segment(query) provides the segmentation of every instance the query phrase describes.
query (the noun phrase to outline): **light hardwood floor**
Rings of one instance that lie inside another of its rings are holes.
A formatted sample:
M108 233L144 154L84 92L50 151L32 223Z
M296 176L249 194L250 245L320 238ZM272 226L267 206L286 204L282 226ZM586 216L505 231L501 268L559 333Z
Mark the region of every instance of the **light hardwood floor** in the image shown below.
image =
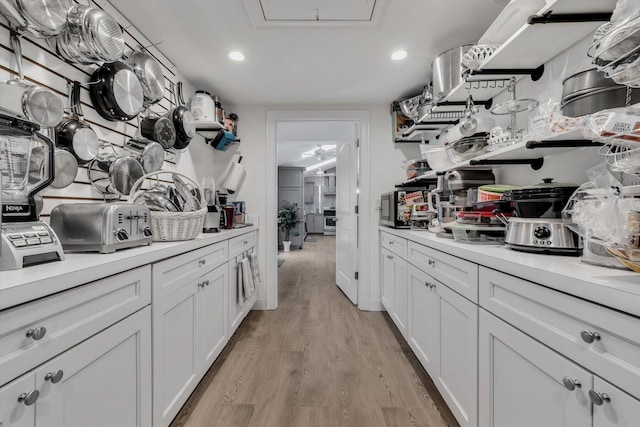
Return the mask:
M174 421L172 427L244 426L269 427L300 426L350 426L356 427L399 426L441 427L457 425L435 388L386 313L359 311L341 292L335 284L335 237L312 235L318 242L306 242L303 249L279 254L286 261L279 269L279 308L274 311L254 311L250 313Z

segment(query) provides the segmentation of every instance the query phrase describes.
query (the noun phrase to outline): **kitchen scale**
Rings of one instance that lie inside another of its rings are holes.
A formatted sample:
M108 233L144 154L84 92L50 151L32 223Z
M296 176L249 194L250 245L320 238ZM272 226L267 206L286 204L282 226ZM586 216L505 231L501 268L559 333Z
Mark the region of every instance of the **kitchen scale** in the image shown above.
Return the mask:
M54 231L45 223L39 220L34 195L49 185L54 180L54 146L51 140L38 132L39 127L33 123L0 113L0 204L2 208L0 219L1 238L0 255L0 271L11 270L64 259L64 254L61 244ZM40 176L29 179L31 150L39 145L45 149L45 155Z

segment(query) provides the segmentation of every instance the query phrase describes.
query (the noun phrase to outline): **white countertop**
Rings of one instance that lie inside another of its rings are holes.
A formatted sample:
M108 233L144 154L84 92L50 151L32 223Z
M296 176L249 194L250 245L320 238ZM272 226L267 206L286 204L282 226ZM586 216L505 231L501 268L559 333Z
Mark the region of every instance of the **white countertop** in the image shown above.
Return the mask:
M462 243L447 239L436 237L433 233L426 231L414 231L403 229L397 229L381 226L380 230L470 261L551 288L640 317L640 274L629 271L599 267L581 263L578 257L556 256L521 252L512 250L503 245L478 245Z
M221 231L217 233L200 234L195 240L175 242L155 242L150 245L120 250L111 254L89 253L66 253L63 261L53 262L29 267L17 270L5 271L0 272L0 310L39 298L118 273L206 246L257 230L256 225L242 228Z

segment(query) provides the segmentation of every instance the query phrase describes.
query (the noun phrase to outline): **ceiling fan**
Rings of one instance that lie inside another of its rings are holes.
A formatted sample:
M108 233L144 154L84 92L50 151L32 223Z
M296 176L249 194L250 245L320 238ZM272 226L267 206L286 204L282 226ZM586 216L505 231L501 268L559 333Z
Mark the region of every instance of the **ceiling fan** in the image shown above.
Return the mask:
M303 158L308 158L315 157L321 160L326 160L331 157L335 156L333 149L326 147L334 147L332 146L326 146L318 145L315 150L310 150L301 154Z

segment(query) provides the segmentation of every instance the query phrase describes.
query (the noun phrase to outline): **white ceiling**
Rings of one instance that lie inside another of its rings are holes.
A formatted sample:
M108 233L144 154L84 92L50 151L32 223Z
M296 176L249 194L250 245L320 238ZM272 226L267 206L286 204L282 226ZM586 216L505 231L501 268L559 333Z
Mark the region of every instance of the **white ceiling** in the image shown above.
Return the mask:
M319 17L330 21L265 21L260 0L108 0L150 40L163 43L157 47L176 65L185 78L197 87L219 95L225 104L386 104L396 99L418 93L430 78L430 63L441 52L457 45L477 41L501 10L506 0L261 0L276 12L275 17L284 17L283 5L304 4L295 15L301 19L311 9L317 9ZM406 60L397 62L389 60L391 52L401 47L410 54ZM241 50L248 58L243 62L231 62L226 56L230 50ZM341 18L354 19L361 17L364 9L373 7L370 20L331 22Z
M343 142L355 139L355 123L347 121L298 121L294 122L278 122L276 131L278 154L278 166L294 166L307 167L335 157L335 151L329 153L321 158L317 157L310 157L302 158L301 154L310 150L317 149L319 145L337 145L336 150ZM335 167L335 163L320 168L324 170Z

